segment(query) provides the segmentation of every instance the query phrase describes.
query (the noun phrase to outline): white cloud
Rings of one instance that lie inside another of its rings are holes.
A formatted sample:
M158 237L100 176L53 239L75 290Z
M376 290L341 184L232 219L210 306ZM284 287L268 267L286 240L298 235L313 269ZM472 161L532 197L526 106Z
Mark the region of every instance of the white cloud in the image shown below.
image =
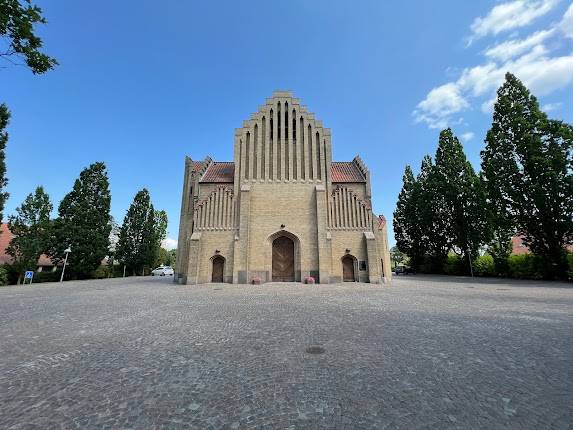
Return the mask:
M538 18L549 12L560 0L514 0L499 4L492 8L488 14L484 17L479 17L474 20L471 26L472 34L470 42L478 38L490 35L496 35L503 32L523 27L528 25Z
M569 38L573 38L573 2L569 7L564 15L562 20L559 25L560 30Z
M463 133L460 137L463 142L467 142L473 139L475 135L473 132L465 132L467 133Z
M496 101L497 97L494 97L490 99L485 101L481 104L481 109L482 113L487 114L491 114L493 111L494 105Z
M468 102L460 95L458 86L454 83L449 83L435 88L427 95L426 99L419 103L417 108L414 113L417 122L425 122L432 128L444 128L447 124L446 118L448 118L452 115L468 108L469 106Z
M513 39L496 45L486 50L485 55L493 60L506 61L511 59L528 51L528 50L537 46L555 33L554 29L550 29L548 30L538 31L524 39Z
M178 241L175 239L171 238L167 237L169 238L164 239L161 244L162 247L168 250L176 249L177 247Z
M567 28L569 18L573 22L573 4L567 11L560 24L544 30L539 30L522 39L512 38L486 50L484 63L463 69L457 79L432 89L423 101L419 103L413 113L416 122L425 122L430 128L442 128L458 122L461 112L472 109L473 105L481 106L482 113L491 113L496 97L495 91L503 83L506 72L514 74L529 88L534 95L543 96L565 87L573 82L573 53L557 55L551 51L564 43L551 44L552 49L548 49L544 42L554 36L559 43L566 40L563 36ZM557 26L563 33L556 31Z
M544 105L543 105L541 109L545 112L548 112L556 110L560 108L562 104L563 103L557 102L559 103L548 103Z

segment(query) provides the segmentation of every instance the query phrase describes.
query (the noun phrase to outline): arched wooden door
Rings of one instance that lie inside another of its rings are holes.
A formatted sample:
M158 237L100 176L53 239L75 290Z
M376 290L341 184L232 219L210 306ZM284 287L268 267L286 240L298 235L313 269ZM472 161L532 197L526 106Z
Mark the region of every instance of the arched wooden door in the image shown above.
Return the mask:
M285 236L280 236L273 241L272 246L272 280L282 282L292 282L295 280L294 259L294 242L289 238Z
M342 261L343 271L343 281L346 282L354 282L355 280L354 263L354 259L350 256L346 255L348 256L343 257Z
M217 283L221 283L223 282L224 270L224 265L225 261L223 257L219 256L217 256L212 259L212 282Z

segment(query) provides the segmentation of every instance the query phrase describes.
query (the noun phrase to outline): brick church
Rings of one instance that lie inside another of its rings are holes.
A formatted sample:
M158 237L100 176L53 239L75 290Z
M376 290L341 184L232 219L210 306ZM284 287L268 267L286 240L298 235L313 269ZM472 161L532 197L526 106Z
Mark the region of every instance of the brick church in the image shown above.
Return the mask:
M234 162L214 161L209 157L199 162L186 157L175 281L188 284L215 282L235 283L306 282L311 277L318 283L355 282L381 283L390 280L391 272L385 218L372 213L370 173L358 155L352 161L332 162L331 132L289 92L276 92L234 132Z

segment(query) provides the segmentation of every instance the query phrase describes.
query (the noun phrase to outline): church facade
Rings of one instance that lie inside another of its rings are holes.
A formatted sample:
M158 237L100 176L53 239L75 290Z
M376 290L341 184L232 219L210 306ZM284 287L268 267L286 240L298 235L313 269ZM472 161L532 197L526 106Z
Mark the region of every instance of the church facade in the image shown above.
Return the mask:
M289 92L275 92L241 127L234 131L234 162L215 161L208 157L199 162L186 157L175 281L190 284L217 282L233 283L302 282L333 283L345 281L379 283L391 280L391 271L385 219L372 213L370 173L360 157L341 162L331 161L331 132Z

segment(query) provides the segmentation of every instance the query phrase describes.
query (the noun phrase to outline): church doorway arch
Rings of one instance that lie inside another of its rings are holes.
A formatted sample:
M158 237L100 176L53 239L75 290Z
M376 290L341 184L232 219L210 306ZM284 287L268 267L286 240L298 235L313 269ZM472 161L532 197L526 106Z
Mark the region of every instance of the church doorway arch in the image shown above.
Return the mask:
M293 240L286 236L279 236L272 241L272 281L279 282L295 282L295 246Z
M211 282L216 283L220 283L224 282L224 269L225 261L224 257L218 255L212 258L212 278Z
M355 282L355 258L350 255L346 255L342 258L343 280L345 282Z

